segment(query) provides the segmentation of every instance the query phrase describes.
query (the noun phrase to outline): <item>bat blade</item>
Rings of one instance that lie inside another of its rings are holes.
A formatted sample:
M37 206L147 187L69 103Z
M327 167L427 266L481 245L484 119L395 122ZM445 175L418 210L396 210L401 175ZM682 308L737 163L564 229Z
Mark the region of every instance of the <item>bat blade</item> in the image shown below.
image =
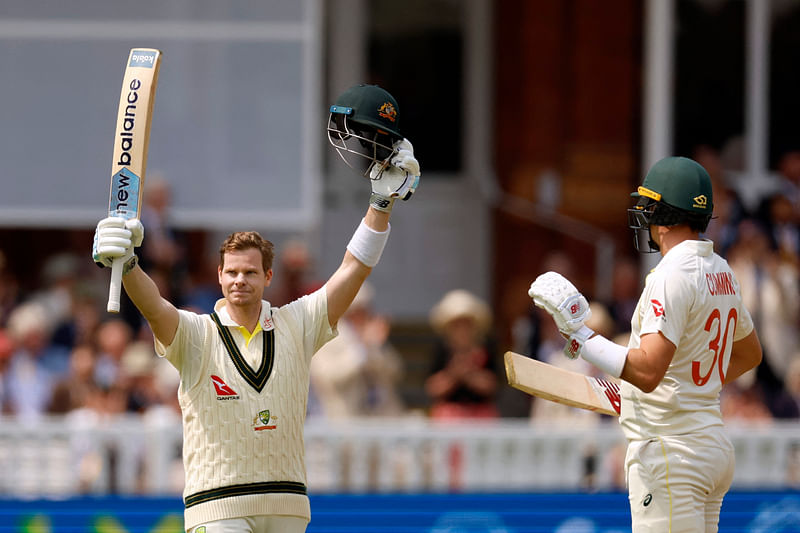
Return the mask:
M127 62L120 96L114 142L108 215L130 219L139 218L144 184L151 122L162 54L159 50L147 48L135 48L130 51ZM113 261L107 310L114 313L119 312L123 261L118 259Z
M513 352L509 351L504 354L505 369L509 385L524 392L550 401L618 417L621 403L618 384L612 381L589 376L556 367Z

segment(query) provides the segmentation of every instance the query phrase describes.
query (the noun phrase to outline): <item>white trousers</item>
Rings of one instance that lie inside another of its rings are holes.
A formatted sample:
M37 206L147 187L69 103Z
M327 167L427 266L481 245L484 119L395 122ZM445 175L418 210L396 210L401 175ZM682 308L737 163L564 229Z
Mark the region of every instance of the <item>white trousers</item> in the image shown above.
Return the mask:
M304 533L309 521L300 517L281 515L259 515L249 517L212 521L197 526L187 531L187 533Z
M631 512L633 533L716 533L723 498L731 486L735 467L734 448L722 428L713 428L700 435L660 437L644 441L633 441L629 443L626 456L626 474Z

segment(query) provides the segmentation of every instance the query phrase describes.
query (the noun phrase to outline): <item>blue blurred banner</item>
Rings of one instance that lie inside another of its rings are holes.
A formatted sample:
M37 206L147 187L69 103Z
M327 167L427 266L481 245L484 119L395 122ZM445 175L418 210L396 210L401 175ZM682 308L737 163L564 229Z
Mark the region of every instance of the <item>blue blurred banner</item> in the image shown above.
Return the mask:
M307 533L366 533L371 532L406 533L619 533L630 531L627 495L623 493L564 493L502 494L482 494L316 495L311 497L313 519ZM182 531L182 504L180 498L124 497L83 497L63 500L0 500L0 533L176 533ZM727 494L720 523L720 533L746 532L753 533L800 533L800 491L748 492L738 491Z

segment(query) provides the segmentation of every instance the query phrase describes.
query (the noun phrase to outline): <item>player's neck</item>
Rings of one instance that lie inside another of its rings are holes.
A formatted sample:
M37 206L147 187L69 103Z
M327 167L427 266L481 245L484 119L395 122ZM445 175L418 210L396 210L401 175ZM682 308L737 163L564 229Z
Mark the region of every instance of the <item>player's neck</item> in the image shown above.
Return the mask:
M257 304L247 305L235 305L228 301L226 305L228 313L232 320L239 325L245 327L251 334L255 329L259 321L261 310L261 304L260 300Z
M699 240L699 235L696 231L691 230L689 226L685 225L672 226L668 227L662 226L657 226L658 243L660 248L661 255L663 256L667 254L669 250L673 248L682 242L688 240Z

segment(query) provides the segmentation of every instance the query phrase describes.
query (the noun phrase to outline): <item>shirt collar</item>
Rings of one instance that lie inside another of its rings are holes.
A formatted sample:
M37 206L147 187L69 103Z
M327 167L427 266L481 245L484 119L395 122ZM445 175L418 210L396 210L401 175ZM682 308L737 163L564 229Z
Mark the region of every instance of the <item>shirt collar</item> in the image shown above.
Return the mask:
M689 254L703 257L707 257L712 255L714 251L713 242L707 239L702 239L698 240L685 240L676 245L667 252L663 259L669 259L683 255Z
M267 331L274 329L274 322L272 318L271 304L266 300L262 300L261 310L258 325L262 330ZM230 316L227 309L227 302L223 297L214 304L214 309L218 316L223 326L240 327Z

